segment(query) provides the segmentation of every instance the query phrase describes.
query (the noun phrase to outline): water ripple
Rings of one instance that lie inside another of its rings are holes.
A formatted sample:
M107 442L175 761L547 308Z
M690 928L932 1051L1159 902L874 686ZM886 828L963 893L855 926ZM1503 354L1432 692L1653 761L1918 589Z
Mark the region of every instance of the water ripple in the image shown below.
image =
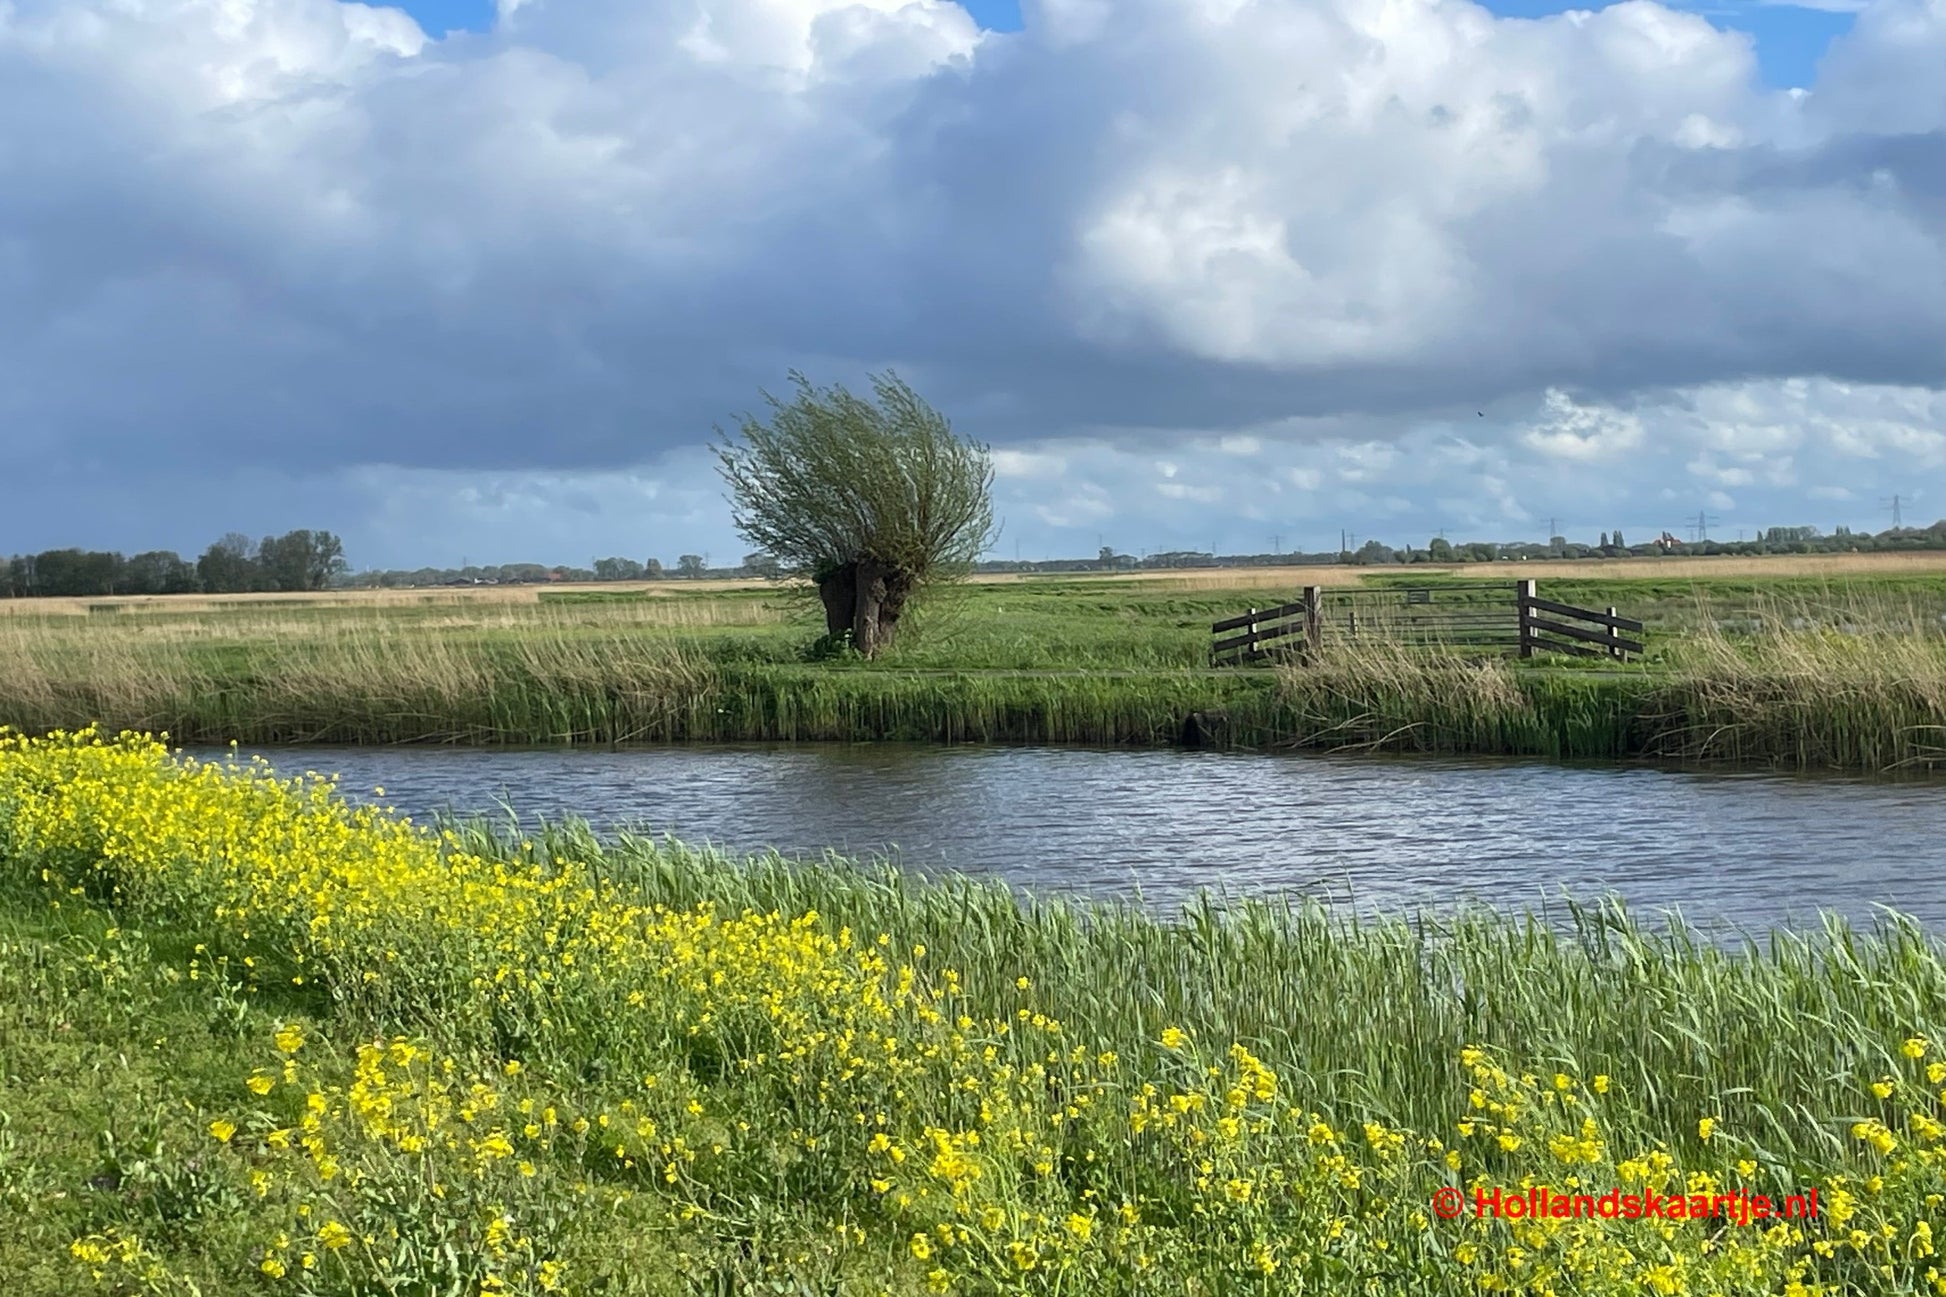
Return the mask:
M491 812L502 798L528 816L580 815L605 828L625 824L741 850L892 856L908 868L996 875L1036 890L1131 895L1170 905L1204 886L1251 894L1303 888L1386 912L1473 900L1514 908L1615 892L1640 911L1676 908L1693 921L1759 929L1831 909L1868 921L1877 905L1890 905L1936 925L1946 923L1946 872L1939 868L1946 799L1937 783L1497 761L1117 750L821 745L662 748L620 751L516 751L424 748L263 750L280 772L339 773L346 794L369 801L372 787L405 812Z

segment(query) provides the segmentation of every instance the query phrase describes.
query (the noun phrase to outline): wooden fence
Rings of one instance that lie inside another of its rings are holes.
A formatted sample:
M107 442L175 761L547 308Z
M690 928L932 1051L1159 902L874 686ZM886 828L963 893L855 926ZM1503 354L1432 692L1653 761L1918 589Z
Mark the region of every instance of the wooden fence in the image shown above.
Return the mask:
M1211 660L1217 665L1238 665L1276 658L1299 659L1318 656L1326 647L1364 640L1502 653L1527 658L1539 651L1623 659L1643 652L1642 642L1624 635L1641 635L1643 623L1619 615L1613 606L1601 612L1540 598L1534 581L1333 589L1307 586L1300 601L1248 612L1212 624Z

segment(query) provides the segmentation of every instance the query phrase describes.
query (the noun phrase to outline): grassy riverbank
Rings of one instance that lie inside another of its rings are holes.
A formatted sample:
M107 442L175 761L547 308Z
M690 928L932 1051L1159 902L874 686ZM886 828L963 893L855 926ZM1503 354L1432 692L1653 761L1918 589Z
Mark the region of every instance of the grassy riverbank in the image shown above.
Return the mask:
M1578 662L1451 661L1363 643L1302 671L1209 669L1209 623L1270 599L1262 589L1106 579L981 585L950 592L916 615L908 637L880 662L815 660L811 609L776 589L380 594L335 603L195 600L38 609L26 603L0 611L0 722L35 732L90 723L167 732L184 742L513 743L891 739L1152 745L1181 742L1190 716L1206 741L1263 747L1368 745L1403 750L1581 757L1651 756L1870 769L1934 763L1946 750L1939 726L1946 717L1946 576L1899 571L1832 582L1804 577L1549 579L1548 595L1592 607L1618 606L1650 623L1647 663L1591 670Z
M1568 933L1490 915L1352 925L1311 907L1200 908L1173 922L1127 909L1033 903L976 883L929 884L837 863L817 869L627 842L607 847L574 828L520 843L468 828L440 834L346 807L325 790L171 761L159 747L82 740L0 745L0 1216L0 1268L20 1292L1118 1293L1919 1293L1946 1290L1934 1251L1946 1186L1946 950L1912 927L1780 937L1765 950L1729 951L1589 912ZM1530 1185L1562 1192L1821 1194L1816 1222L1437 1219L1432 1195Z

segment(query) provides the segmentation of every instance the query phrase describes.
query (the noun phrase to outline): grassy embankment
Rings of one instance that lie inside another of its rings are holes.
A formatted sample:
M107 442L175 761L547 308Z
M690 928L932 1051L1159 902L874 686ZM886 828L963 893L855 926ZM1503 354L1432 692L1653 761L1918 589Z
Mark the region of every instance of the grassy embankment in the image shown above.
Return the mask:
M182 741L509 743L862 739L1137 744L1175 743L1190 712L1223 714L1228 741L1248 745L1372 745L1408 750L1602 757L1637 755L1861 768L1930 763L1946 751L1945 573L1912 562L1810 575L1779 559L1772 577L1702 562L1656 565L1542 572L1545 595L1586 606L1615 606L1650 623L1650 660L1621 671L1572 662L1461 662L1361 645L1301 671L1207 669L1210 622L1291 594L1316 572L983 583L952 592L916 616L904 642L880 663L807 661L816 626L809 608L770 588L445 592L308 598L0 605L0 722L36 731L91 722L168 732ZM1402 574L1333 569L1328 577L1400 580Z
M599 1293L1946 1293L1937 1249L1946 1221L1946 950L1912 926L1779 937L1765 950L1730 951L1590 913L1571 934L1490 915L1356 925L1311 907L1199 909L1174 922L1129 909L1030 904L988 885L716 856L567 829L528 843L461 827L441 836L248 771L179 767L154 745L0 742L0 1269L15 1293ZM1433 1194L1527 1186L1665 1195L1820 1192L1816 1222L1436 1219Z

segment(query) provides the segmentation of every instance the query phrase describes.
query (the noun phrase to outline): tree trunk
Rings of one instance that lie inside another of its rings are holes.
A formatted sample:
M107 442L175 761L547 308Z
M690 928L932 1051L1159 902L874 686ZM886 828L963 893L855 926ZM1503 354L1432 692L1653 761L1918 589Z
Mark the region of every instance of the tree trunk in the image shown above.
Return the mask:
M893 640L908 597L911 591L910 579L901 573L892 572L885 576L885 593L880 605L879 618L879 641L881 646L890 644Z
M819 583L819 594L825 610L828 636L836 637L852 629L856 596L856 564L847 564L824 577Z
M902 574L866 558L843 566L828 574L818 586L826 617L828 635L850 634L852 647L865 657L872 657L892 642L911 589L910 581Z
M887 591L887 574L885 568L868 558L857 563L855 570L855 600L852 624L852 642L854 649L867 658L873 657L890 637L881 623Z

